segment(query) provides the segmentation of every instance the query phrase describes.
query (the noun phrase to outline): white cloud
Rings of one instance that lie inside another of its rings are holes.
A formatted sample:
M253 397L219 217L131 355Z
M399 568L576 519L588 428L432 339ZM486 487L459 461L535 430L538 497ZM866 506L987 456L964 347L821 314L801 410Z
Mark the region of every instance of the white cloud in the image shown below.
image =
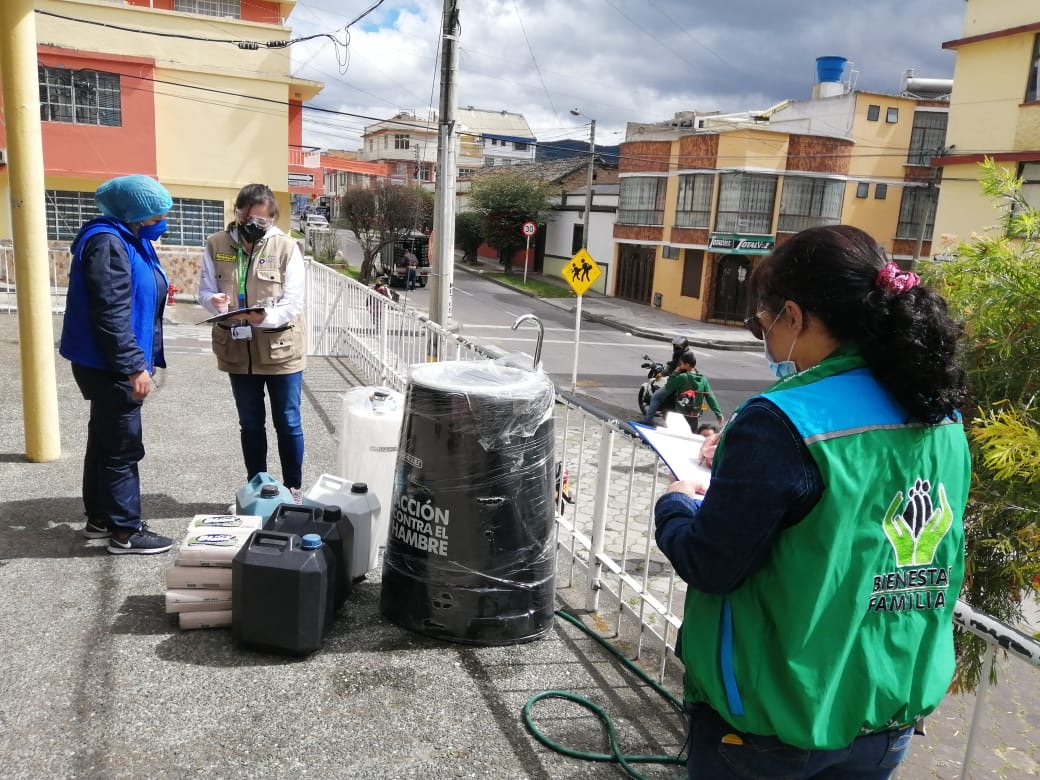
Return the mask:
M573 107L598 120L597 142L620 143L626 122L662 120L683 109L735 111L766 107L785 98L808 99L816 56L840 54L854 63L860 89L897 92L904 69L915 69L918 76L952 77L954 55L941 49L941 42L960 36L964 6L944 0L873 0L798 0L728 0L722 3L694 3L687 0L459 0L461 25L458 105L523 112L539 140L586 137L587 129L567 112ZM292 47L294 75L326 83L312 105L384 119L402 108L424 112L438 104L437 69L442 3L435 0L389 0L351 30L347 68L341 75L332 43L325 38ZM340 29L372 3L368 0L305 0L297 3L289 21L295 37ZM305 112L304 142L327 147L357 148L365 119Z

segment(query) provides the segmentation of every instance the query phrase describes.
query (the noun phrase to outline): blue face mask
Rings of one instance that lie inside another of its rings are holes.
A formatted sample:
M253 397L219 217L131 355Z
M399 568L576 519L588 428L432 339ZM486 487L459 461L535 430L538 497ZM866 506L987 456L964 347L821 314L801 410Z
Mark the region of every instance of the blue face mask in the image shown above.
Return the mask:
M141 225L138 229L138 237L150 241L158 240L167 231L167 225L165 219L162 219L151 225Z
M770 352L767 340L768 335L779 320L781 315L778 315L763 336L764 356L770 370L778 379L782 379L793 374L797 373L798 369L794 361L790 359L794 346L797 341L797 336L791 347L787 360L776 362Z

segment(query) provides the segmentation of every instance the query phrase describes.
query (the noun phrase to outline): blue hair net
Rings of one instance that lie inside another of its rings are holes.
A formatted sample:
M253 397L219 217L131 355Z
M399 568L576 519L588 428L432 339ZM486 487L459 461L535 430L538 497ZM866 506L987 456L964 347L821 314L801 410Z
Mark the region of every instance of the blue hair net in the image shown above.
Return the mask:
M144 175L134 174L111 179L102 184L95 193L95 203L102 214L128 224L141 222L151 217L162 216L172 208L172 198L167 190L153 178Z

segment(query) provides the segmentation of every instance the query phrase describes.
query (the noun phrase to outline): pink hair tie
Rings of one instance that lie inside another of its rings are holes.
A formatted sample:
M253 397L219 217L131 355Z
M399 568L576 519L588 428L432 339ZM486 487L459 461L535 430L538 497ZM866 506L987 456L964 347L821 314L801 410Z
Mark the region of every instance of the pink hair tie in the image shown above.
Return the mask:
M875 285L878 289L894 294L899 294L907 291L917 286L920 282L920 277L912 272L904 272L893 262L887 262L877 274Z

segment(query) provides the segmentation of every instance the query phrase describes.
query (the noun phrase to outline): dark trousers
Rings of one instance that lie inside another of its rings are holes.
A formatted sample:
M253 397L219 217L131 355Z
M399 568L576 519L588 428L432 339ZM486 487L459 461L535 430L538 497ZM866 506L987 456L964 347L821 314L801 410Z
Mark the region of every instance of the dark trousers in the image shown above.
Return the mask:
M406 280L406 285L409 290L414 290L418 283L419 279L419 273L417 268L410 267L407 269Z
M105 524L112 532L135 531L141 527L141 505L138 463L145 454L142 435L141 412L142 401L133 399L130 382L123 376L72 363L72 372L83 396L91 404L82 482L82 494L86 517Z
M819 780L886 780L908 754L913 727L857 737L848 747L834 750L806 750L787 745L774 738L738 732L707 705L687 705L690 717L688 776L691 780L734 780L742 778L812 778Z
M265 387L270 396L272 417L276 433L283 483L288 487L299 489L302 484L302 467L304 451L304 440L300 411L302 388L302 371L283 375L229 374L240 423L241 444L248 479L267 470L267 448Z

